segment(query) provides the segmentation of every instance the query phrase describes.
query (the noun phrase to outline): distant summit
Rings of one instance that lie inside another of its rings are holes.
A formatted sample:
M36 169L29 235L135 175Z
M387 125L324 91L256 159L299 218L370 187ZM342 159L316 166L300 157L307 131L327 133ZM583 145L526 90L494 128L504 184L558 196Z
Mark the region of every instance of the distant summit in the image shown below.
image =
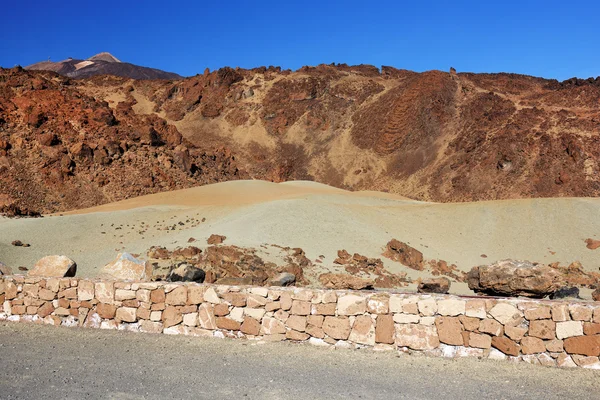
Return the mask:
M32 70L46 70L55 72L59 74L73 78L85 78L100 75L111 75L136 79L164 79L169 80L182 79L181 75L152 68L135 65L121 61L108 52L102 52L91 57L85 60L70 58L59 62L45 61L39 62L26 67L25 69Z
M108 52L102 52L100 53L95 55L89 58L88 61L101 61L117 63L121 63L121 61Z

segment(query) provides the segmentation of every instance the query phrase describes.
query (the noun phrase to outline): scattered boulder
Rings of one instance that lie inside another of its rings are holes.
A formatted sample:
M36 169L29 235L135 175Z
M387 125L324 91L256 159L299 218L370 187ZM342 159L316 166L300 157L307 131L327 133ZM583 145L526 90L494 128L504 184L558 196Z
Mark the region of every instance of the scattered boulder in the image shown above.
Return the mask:
M1 262L0 263L0 275L12 275L12 269Z
M319 276L319 281L325 288L334 289L350 289L354 290L369 289L373 289L373 282L369 280L348 275L344 274L326 273Z
M65 256L54 255L52 256L47 256L39 260L34 266L32 270L28 272L28 276L53 277L74 277L76 273L77 265L73 260Z
M597 288L592 294L592 299L595 301L599 301L600 303L600 288Z
M20 240L15 240L11 242L12 245L18 247L30 247L30 244L26 243L24 243Z
M168 280L174 282L194 282L203 283L205 278L205 271L199 268L187 263L181 263L171 271L168 277Z
M383 254L383 256L398 262L412 269L419 270L424 270L424 263L423 254L419 251L405 243L392 238L392 240L386 244L386 250Z
M600 248L600 240L597 240L589 238L585 240L587 246L586 247L591 250L595 250L599 248Z
M542 298L557 291L561 285L561 274L556 270L550 267L532 263L528 261L513 260L509 259L500 261L490 265L478 266L471 269L467 276L467 280L469 288L477 293L483 293L488 295L509 296L522 296L536 298Z
M417 289L419 293L434 293L445 294L449 292L451 282L448 278L442 277L437 278L430 278L422 280L418 285L418 289Z
M115 259L110 263L104 266L100 272L100 276L110 279L127 280L132 280L141 281L150 278L152 272L150 263L145 262L136 258L132 255L128 253L119 253Z
M550 299L576 298L580 298L579 294L580 294L579 288L575 287L563 287L549 295Z
M222 244L225 241L226 237L227 236L212 234L211 235L207 240L207 243L210 245Z
M287 272L282 272L276 276L269 282L271 286L288 286L294 283L296 279L295 275L291 273Z

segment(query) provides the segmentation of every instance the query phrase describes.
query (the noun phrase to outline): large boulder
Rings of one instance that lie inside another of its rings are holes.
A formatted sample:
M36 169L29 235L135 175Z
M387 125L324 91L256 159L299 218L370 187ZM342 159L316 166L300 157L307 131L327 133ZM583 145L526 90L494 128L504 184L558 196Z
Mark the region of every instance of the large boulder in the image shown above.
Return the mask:
M12 269L1 262L0 263L0 275L12 275Z
M506 296L520 296L536 298L542 298L557 291L561 286L561 274L556 270L547 266L532 263L528 261L513 260L509 259L496 262L494 264L475 267L468 273L467 280L469 288L477 293L481 293L489 295Z
M171 271L169 275L168 280L174 282L196 282L200 283L204 282L205 276L205 271L190 264L186 263L181 263Z
M28 273L29 276L52 277L75 277L77 266L75 262L66 256L52 255L54 256L47 256L39 260Z
M119 253L115 260L103 267L100 273L101 277L109 279L142 281L149 279L152 273L152 268L150 263L138 259L128 253Z

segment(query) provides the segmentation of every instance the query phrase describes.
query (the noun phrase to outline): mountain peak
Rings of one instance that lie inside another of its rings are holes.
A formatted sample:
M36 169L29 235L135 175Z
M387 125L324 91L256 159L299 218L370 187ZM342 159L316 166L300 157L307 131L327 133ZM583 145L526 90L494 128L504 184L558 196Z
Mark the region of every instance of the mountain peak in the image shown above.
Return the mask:
M102 61L116 63L120 63L121 61L108 52L101 52L87 59L89 61Z

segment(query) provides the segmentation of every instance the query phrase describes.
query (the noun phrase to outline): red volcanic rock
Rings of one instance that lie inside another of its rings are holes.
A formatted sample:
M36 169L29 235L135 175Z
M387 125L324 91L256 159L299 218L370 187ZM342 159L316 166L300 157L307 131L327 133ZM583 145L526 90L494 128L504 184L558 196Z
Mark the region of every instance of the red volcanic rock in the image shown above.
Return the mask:
M412 269L419 270L424 270L423 254L419 251L408 245L393 238L387 245L383 256L399 262L407 266Z
M585 240L585 241L587 245L586 247L591 250L595 250L599 248L600 248L600 240L597 240L589 238Z
M211 245L222 244L226 238L226 236L211 234L211 235L207 240L207 244Z
M0 192L10 195L19 209L53 212L91 206L141 195L249 177L280 182L290 180L312 180L353 190L390 190L409 197L440 202L539 197L600 196L598 107L600 96L598 80L573 79L563 82L513 74L479 74L433 71L419 73L387 67L380 68L366 65L325 64L293 72L274 67L261 67L250 70L226 68L179 80L134 80L107 75L73 80L45 71L29 71L18 68L0 70ZM282 141L277 138L289 133L304 132L303 140ZM347 131L342 157L336 140ZM122 68L127 63L107 62L103 56L95 61Z
M41 145L46 146L52 146L58 144L58 140L55 134L51 133L44 133L46 134L41 134L38 139Z

